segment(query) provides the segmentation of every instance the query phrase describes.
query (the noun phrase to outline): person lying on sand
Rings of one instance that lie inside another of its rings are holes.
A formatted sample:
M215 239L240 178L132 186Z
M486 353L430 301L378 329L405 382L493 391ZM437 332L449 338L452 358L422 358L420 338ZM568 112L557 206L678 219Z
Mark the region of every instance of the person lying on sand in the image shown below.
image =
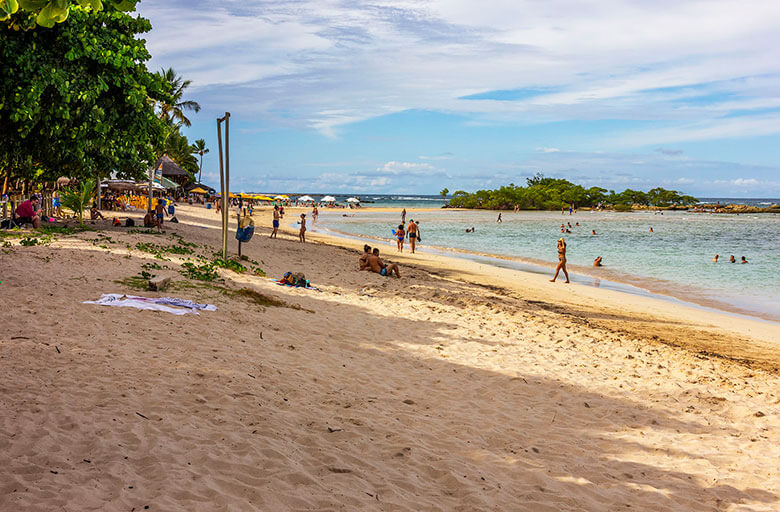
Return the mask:
M372 248L368 245L364 245L364 250L363 254L359 257L359 270L369 270L368 258L372 255Z
M400 278L399 267L396 263L384 264L384 263L379 256L379 249L374 247L372 254L367 260L371 271L379 274L383 276L391 276L394 272L396 277Z

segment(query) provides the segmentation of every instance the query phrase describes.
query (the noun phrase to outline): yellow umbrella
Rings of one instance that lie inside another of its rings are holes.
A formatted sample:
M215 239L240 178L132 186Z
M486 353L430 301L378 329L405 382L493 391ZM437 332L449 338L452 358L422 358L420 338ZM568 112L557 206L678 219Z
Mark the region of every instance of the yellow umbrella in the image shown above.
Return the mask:
M205 190L199 187L197 187L193 189L188 193L204 194L208 194L208 191Z
M265 201L273 201L273 198L263 195L258 195L253 198L255 199Z
M242 193L238 195L243 199L253 199L254 197L253 195L245 193Z

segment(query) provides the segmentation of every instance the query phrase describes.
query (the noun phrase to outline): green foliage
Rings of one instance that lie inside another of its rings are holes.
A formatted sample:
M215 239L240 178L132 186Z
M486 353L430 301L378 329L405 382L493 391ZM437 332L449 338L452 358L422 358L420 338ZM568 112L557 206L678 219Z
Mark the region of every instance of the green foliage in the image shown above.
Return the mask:
M601 203L615 205L650 205L667 206L671 204L690 204L696 202L696 198L681 195L677 192L656 188L647 193L628 189L618 194L599 187L584 188L567 180L546 177L538 172L534 177L527 179L525 187L512 184L492 190L479 190L471 194L461 190L454 192L449 202L450 206L466 208L487 209L511 209L516 205L525 210L555 210L572 205L579 207L591 207Z
M85 209L89 208L95 190L96 180L88 179L81 182L78 189L74 191L67 189L61 191L60 200L62 207L72 210L77 216L79 223L83 225L83 213Z
M166 84L170 92L170 99L159 103L161 118L169 122L178 126L183 125L188 127L191 126L191 122L184 113L187 110L191 110L197 113L200 109L200 105L195 101L183 99L184 92L191 84L191 80L184 80L181 76L177 75L173 68L170 68L159 71L158 75Z
M448 188L445 187L445 188L440 191L440 194L443 198L447 198L446 197L449 192Z
M204 281L213 281L219 278L219 275L215 267L214 263L207 262L200 265L190 262L183 262L181 273L185 276L189 278Z
M192 148L186 136L180 133L178 126L170 126L171 131L166 140L162 152L171 157L180 167L189 172L193 181L198 171L198 161L193 153Z
M119 177L142 178L148 163L155 160L153 148L162 145L164 123L155 113L152 101L169 101L168 89L162 77L148 71L144 64L150 57L143 40L136 37L152 28L147 19L133 17L112 7L113 1L103 10L88 9L67 0L53 0L68 9L69 14L66 20L49 29L18 30L0 29L0 141L0 172L15 178L51 181L62 175L80 178L116 171ZM17 22L27 14L19 12L10 18Z
M202 183L201 182L202 168L202 163L203 155L209 152L209 150L206 146L206 143L204 139L197 139L192 146L192 153L200 156L200 162L198 168L199 172L198 177L198 184Z
M102 0L0 0L0 21L7 21L10 28L17 30L21 28L28 29L33 27L35 23L43 27L51 28L67 20L71 7L78 7L88 10L100 11L103 7ZM138 0L106 0L109 7L121 11L133 11ZM12 15L19 11L19 15L12 19Z

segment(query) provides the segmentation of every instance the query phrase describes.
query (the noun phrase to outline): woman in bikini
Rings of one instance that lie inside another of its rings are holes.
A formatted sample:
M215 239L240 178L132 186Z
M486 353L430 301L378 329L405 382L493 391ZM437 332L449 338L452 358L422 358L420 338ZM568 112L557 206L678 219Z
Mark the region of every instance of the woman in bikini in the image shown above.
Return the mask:
M566 268L566 244L564 238L560 238L557 244L557 248L559 261L556 267L555 276L549 281L555 282L560 271L562 270L566 278L565 283L569 283L569 277Z
M395 235L397 239L397 249L399 252L403 252L403 248L405 237L405 233L404 229L403 224L400 224L395 232Z

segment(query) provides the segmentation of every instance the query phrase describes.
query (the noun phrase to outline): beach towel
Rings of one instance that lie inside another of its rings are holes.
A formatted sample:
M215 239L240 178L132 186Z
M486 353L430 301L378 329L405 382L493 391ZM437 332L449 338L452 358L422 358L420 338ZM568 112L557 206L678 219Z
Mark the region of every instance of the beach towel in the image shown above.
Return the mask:
M215 305L205 304L200 304L189 300L170 297L156 298L152 298L120 294L102 294L100 299L96 301L84 301L83 304L94 304L107 306L126 307L131 307L139 309L161 311L168 312L177 315L182 315L190 313L197 315L199 310L206 311L214 311L217 309Z

